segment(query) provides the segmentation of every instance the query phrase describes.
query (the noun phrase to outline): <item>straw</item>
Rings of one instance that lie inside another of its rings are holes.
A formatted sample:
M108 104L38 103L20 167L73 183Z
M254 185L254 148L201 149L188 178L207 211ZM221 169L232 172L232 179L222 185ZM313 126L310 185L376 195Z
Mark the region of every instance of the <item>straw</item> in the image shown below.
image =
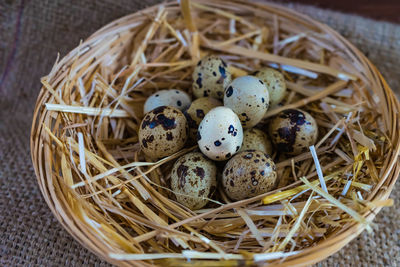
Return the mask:
M364 229L372 230L372 220L380 209L394 203L388 197L400 171L398 157L400 152L399 129L399 103L376 68L351 44L327 26L286 8L245 1L180 0L161 4L123 18L101 29L56 63L49 74L41 79L43 85L35 107L31 138L31 148L33 164L44 199L66 229L82 244L111 263L122 266L198 266L309 265L330 255L345 245ZM198 59L206 55L222 56L234 78L250 74L263 67L272 67L282 72L287 82L287 94L280 105L270 108L259 128L264 129L270 118L287 109L299 108L311 113L318 125L319 137L314 147L294 157L274 151L273 158L276 164L279 184L275 190L247 199L232 202L220 187L203 209L191 211L177 201L170 188L171 168L176 159L198 147L189 145L177 153L155 161L145 156L140 148L138 131L143 116L143 106L148 96L161 89L180 89L191 94L192 72Z

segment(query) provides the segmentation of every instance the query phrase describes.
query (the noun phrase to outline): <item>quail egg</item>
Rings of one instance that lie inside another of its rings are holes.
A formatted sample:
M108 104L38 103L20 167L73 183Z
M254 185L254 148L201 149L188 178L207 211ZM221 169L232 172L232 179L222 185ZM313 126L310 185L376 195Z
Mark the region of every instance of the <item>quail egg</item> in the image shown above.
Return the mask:
M269 126L269 134L277 150L292 155L297 155L308 150L310 146L315 144L318 134L318 127L314 118L308 113L299 109L289 109L280 113L271 120Z
M207 56L200 60L195 68L192 76L193 80L193 93L196 98L205 97L210 96L218 99L222 99L223 97L225 87L231 82L231 75L229 71L226 63L220 58L216 56Z
M216 180L217 168L214 163L199 152L192 152L180 157L175 163L171 172L171 188L175 194L178 202L193 210L203 208L208 202L206 198L210 198L216 189Z
M253 76L242 76L233 80L231 84L229 84L225 91L224 98L224 105L230 108L238 115L244 129L245 128L251 128L261 121L269 107L269 94L267 88L261 80Z
M243 143L241 149L238 151L253 150L258 150L269 155L273 154L272 153L272 145L270 140L266 133L260 130L255 128L251 128L244 131Z
M286 92L286 85L284 77L280 72L274 69L270 68L263 68L258 71L257 71L253 74L259 79L263 81L267 88L269 93L270 105L273 106L279 104L284 97Z
M208 112L213 108L218 106L222 106L222 103L218 100L214 98L210 97L203 97L197 99L192 102L188 110L187 109L184 113L187 119L189 127L189 138L193 140L197 140L196 139L198 128L200 123Z
M148 97L144 105L144 114L160 106L171 106L177 108L181 110L185 110L189 107L191 103L191 99L189 95L185 92L180 90L173 89L171 90L160 90Z
M139 130L139 140L142 151L149 157L153 159L156 159L168 156L182 149L187 141L188 126L187 121L183 113L177 108L166 106L160 106L147 113L141 123Z
M276 167L272 159L266 154L260 151L254 150L248 150L239 153L232 157L227 163L223 171L222 182L223 189L229 198L236 201L256 196L275 189L277 182L277 178Z
M199 125L197 136L198 144L201 151L203 153L210 159L220 161L228 159L237 152L238 152L242 144L243 138L243 130L239 119L235 113L230 108L224 107L216 107L209 111Z

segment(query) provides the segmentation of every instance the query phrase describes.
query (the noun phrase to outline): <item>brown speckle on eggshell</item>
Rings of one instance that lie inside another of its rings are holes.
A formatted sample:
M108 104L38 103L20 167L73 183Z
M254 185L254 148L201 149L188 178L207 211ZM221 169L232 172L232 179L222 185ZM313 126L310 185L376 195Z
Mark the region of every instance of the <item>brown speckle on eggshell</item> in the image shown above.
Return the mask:
M223 161L228 159L237 152L238 152L242 144L243 138L243 130L238 116L229 108L222 106L214 108L207 113L204 119L200 123L197 134L197 139L199 147L202 153L212 160Z
M277 115L270 121L269 128L269 133L272 141L278 151L291 155L297 155L302 153L308 151L310 146L316 143L318 135L318 127L314 118L308 113L299 109L290 109L282 112Z
M227 85L231 82L231 75L229 71L226 63L220 58L212 55L213 56L207 56L201 59L197 64L195 68L192 76L193 80L193 93L196 98L205 97L211 96L218 99L222 99L224 94L224 90Z
M171 155L177 152L183 148L187 140L188 125L184 114L177 108L166 106L162 106L154 109L146 114L141 123L139 130L139 140L142 151L149 157L153 159L157 159Z
M169 106L174 107L180 110L186 110L190 106L191 102L190 96L185 92L180 90L174 89L168 90L160 90L148 97L144 105L144 114L152 110L157 107L162 106Z
M284 97L286 93L287 87L286 89L286 84L283 74L278 71L274 69L270 68L263 68L258 71L257 71L253 74L258 78L263 81L267 88L269 93L269 99L271 107L275 106L281 102L281 101Z
M225 91L224 98L224 105L232 109L238 116L242 124L243 128L250 128L254 126L262 120L269 106L269 94L267 89L261 80L253 76L242 76L233 80L228 86Z
M236 201L256 196L270 191L276 188L277 180L277 176L275 164L271 158L266 154L260 151L254 150L247 150L237 154L228 161L222 173L222 185L228 197Z
M199 125L207 113L212 109L218 106L222 106L222 103L218 100L214 98L210 97L201 97L192 102L189 108L184 113L187 119L189 127L189 138L193 140L196 140L197 133Z
M269 155L272 155L272 144L267 134L260 130L261 129L252 128L244 131L243 136L243 142L240 151L251 150L258 150L263 152Z
M205 198L211 198L216 188L217 183L216 182L217 168L214 163L199 152L194 152L183 155L176 161L171 172L171 188L175 194L177 201L190 209L195 210L204 207L209 201Z

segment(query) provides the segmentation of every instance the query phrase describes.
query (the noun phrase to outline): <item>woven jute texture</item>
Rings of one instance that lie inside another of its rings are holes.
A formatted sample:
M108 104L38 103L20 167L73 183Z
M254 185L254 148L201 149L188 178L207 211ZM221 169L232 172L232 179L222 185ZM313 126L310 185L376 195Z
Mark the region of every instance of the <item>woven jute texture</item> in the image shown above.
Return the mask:
M40 77L48 73L59 51L62 56L79 44L79 40L86 38L97 29L115 19L160 1L152 0L104 0L100 1L84 0L65 1L61 0L0 0L0 266L40 266L108 266L108 264L89 252L74 240L60 225L50 212L40 193L30 159L29 148L29 138L32 114L36 98L40 88ZM365 53L381 71L393 89L399 94L400 78L400 26L300 5L289 5L293 8L328 24L339 31ZM374 234L363 233L343 249L318 265L325 266L395 266L400 265L400 202L399 185L394 190L391 197L395 200L397 207L386 208L377 217L375 221L378 226Z

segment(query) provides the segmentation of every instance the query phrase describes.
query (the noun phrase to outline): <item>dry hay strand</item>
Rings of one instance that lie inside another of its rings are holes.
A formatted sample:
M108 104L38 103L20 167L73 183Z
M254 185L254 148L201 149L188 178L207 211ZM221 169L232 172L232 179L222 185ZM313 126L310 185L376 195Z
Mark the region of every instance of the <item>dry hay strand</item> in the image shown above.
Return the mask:
M295 12L279 6L237 1L213 1L174 2L158 5L120 19L102 28L55 64L50 73L42 79L43 87L38 98L34 116L31 138L32 157L41 190L47 203L59 221L79 242L109 262L122 266L178 266L230 266L269 263L284 265L306 265L323 259L341 248L365 229L372 231L374 217L381 208L393 204L388 197L399 174L399 103L380 74L367 58L345 39L327 26ZM278 189L250 199L231 203L220 191L205 209L192 211L176 202L169 188L169 172L175 159L196 147L191 147L156 162L149 161L141 152L138 142L138 129L145 99L157 90L175 88L191 92L191 74L198 59L209 54L217 54L227 61L234 76L244 75L264 66L279 68L286 77L289 92L284 105L268 111L265 120L287 108L302 108L311 113L319 124L320 137L315 147L295 157L274 156L281 182Z

